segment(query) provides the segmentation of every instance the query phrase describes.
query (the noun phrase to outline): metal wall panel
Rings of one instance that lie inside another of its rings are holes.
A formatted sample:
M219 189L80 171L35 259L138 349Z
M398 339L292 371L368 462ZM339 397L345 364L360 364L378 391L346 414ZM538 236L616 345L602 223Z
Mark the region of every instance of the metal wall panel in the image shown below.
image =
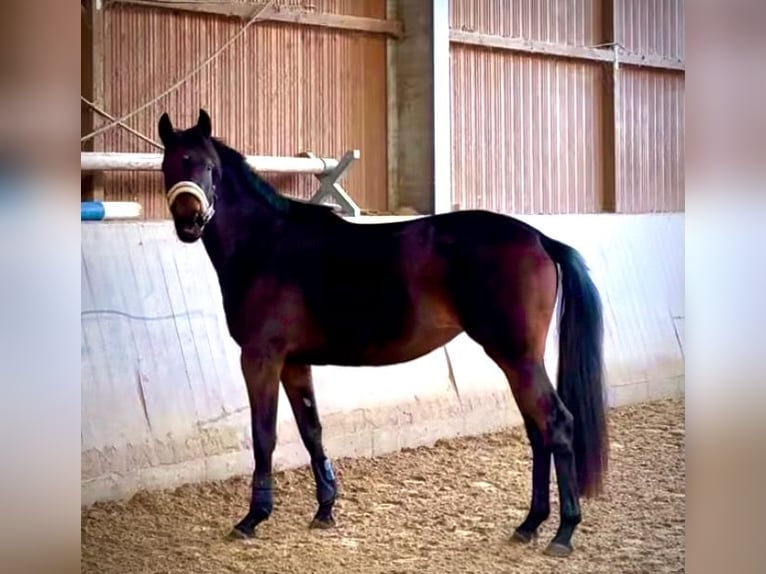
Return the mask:
M603 69L597 64L529 56L454 44L451 48L453 200L461 209L482 208L511 213L583 213L601 211L604 186L602 163L603 150L602 81Z
M657 55L672 59L684 60L684 0L615 0L615 39L627 51L644 55Z
M618 211L634 213L684 211L684 75L676 73L653 70L623 68L621 74L618 154L617 158L617 196L616 207Z
M361 159L352 166L344 180L344 188L364 209L387 209L386 60L386 39L382 36L345 31L265 22L256 24L211 63L175 91L127 122L155 140L157 119L166 110L178 126L187 126L195 121L200 106L211 112L215 134L246 154L294 155L306 150L322 156L339 157L350 148L361 149ZM123 5L105 10L105 110L119 117L139 107L195 68L240 29L243 23L235 19ZM159 174L135 173L109 174L105 182L106 200L140 200L149 219L168 217ZM346 0L318 2L315 10L371 17L385 17L385 0L355 1ZM301 198L309 198L317 188L314 176L264 174L282 193ZM109 151L158 151L123 130L114 129L97 138L97 148Z
M488 34L569 45L592 45L600 41L600 26L602 15L602 3L598 0L450 0L450 25L453 29L477 32Z

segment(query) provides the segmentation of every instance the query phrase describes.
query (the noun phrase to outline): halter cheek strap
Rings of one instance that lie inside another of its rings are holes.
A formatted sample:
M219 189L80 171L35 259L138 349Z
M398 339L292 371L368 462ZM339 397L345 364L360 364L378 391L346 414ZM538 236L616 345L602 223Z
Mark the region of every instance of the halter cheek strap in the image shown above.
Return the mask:
M192 195L201 203L203 212L202 216L204 224L208 223L214 214L214 209L212 204L208 199L205 193L199 185L191 181L180 181L171 187L168 191L166 196L168 205L172 206L178 196L184 193Z

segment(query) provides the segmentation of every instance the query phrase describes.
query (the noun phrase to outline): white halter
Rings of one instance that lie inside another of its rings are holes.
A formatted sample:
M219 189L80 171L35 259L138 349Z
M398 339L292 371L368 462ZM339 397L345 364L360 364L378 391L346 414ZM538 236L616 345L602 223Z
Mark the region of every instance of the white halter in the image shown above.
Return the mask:
M214 213L214 209L207 197L205 193L199 185L191 181L180 181L171 187L166 196L168 205L172 206L174 202L180 194L186 193L191 195L201 202L203 213L203 223L209 222Z

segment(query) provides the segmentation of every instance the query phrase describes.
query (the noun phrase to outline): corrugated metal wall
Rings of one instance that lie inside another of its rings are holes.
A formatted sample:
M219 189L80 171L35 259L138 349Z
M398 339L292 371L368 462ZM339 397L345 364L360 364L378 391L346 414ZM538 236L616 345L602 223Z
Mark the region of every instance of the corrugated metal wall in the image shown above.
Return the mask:
M604 186L601 157L603 152L601 107L602 101L603 65L454 44L451 49L453 156L453 202L463 208L483 208L518 213L544 213L595 212L601 210ZM554 1L450 0L451 28L496 35L570 45L594 45L600 40L601 3L590 1L564 2Z
M386 37L349 31L264 22L254 25L214 61L178 89L128 122L137 129L157 140L156 123L162 111L168 111L178 127L192 125L201 106L211 112L215 134L246 154L295 155L305 150L326 157L340 157L347 149L360 148L362 158L351 167L343 182L344 188L364 209L387 209L386 60ZM195 68L242 27L243 23L235 19L123 5L106 8L103 19L105 48L105 109L117 117L127 114L168 87L176 80ZM148 219L168 217L159 174L135 173L111 173L105 178L105 199L141 201ZM319 0L313 4L316 11L385 18L385 0ZM97 149L129 152L158 151L123 130L113 129L97 140ZM314 176L265 174L283 193L302 198L309 198L317 188ZM276 4L303 4L292 0Z
M618 86L617 137L613 148L610 134L613 120L611 94L614 89L611 63L518 53L506 50L451 43L453 200L461 209L482 208L519 213L551 213L592 212L614 209L621 212L683 211L684 182L683 169L684 73L622 65ZM626 52L683 60L683 0L614 0L614 4L597 0L450 0L450 25L452 29L570 46L600 46L614 39Z
M614 0L615 8L615 38L627 51L642 54L653 54L675 59L684 60L684 0Z
M470 46L455 45L451 48L453 201L463 209L478 208L517 213L539 213L594 212L600 210L604 185L601 165L602 161L601 68L595 64L566 62L546 58L507 53Z
M624 67L619 76L619 134L617 144L617 171L616 208L618 212L639 213L684 210L684 73L645 68ZM625 51L641 55L660 56L671 59L684 60L684 0L615 0L615 39Z
M620 75L620 113L619 120L620 130L617 145L617 187L616 208L618 212L633 213L643 213L661 211L684 211L684 78L681 74L650 70L625 68Z
M591 45L597 43L601 19L601 2L592 0L565 1L561 0L450 0L450 26L454 29L554 43L576 45Z

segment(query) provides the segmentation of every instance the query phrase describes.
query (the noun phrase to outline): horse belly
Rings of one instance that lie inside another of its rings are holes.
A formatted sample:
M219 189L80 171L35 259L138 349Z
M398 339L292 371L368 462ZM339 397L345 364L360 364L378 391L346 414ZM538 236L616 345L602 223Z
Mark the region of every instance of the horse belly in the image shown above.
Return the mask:
M407 328L403 332L401 338L369 346L364 353L365 364L376 365L383 365L404 362L418 358L444 345L461 333L463 329L450 306L436 299L423 299L410 315Z
M457 326L444 326L420 330L417 334L403 341L398 341L371 347L365 350L361 365L381 366L405 362L419 358L446 344L456 337L463 330Z

